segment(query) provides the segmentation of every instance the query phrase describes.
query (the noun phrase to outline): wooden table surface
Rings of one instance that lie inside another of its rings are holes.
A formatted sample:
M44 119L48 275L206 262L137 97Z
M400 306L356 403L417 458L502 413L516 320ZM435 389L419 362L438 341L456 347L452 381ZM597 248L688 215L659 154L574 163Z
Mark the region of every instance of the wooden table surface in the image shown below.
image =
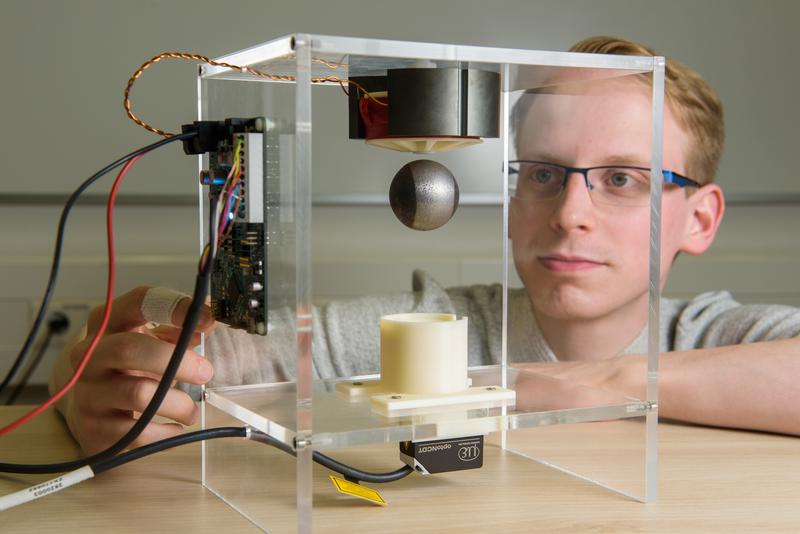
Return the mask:
M733 533L800 532L800 438L669 424L659 425L659 494L657 502L644 504L495 447L487 445L483 469L425 477L414 475L388 485L373 485L390 504L379 507L335 493L325 480L326 470L316 469L314 532L598 532ZM200 484L200 447L196 443L142 459L50 496L0 513L0 532L258 532L254 526ZM0 439L0 462L51 462L74 458L80 453L57 415L49 411L33 422ZM385 444L331 453L332 457L368 468L389 470L397 467L396 445ZM53 477L0 475L0 496ZM548 439L564 440L565 446L575 440L573 425L553 427ZM0 422L6 422L24 413L25 407L0 407ZM276 524L273 532L291 531L286 525Z

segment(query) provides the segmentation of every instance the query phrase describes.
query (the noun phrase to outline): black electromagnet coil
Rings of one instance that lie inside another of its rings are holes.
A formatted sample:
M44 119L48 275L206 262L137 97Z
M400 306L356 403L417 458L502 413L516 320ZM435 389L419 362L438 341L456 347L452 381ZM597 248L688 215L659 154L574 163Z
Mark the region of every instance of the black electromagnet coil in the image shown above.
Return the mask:
M444 136L494 138L499 137L500 76L496 72L473 69L445 68L405 68L388 70L386 76L352 77L352 79L370 93L388 91L388 136L407 137ZM360 91L352 90L349 94L349 138L354 139L367 139L366 128L359 107L359 99L365 95Z

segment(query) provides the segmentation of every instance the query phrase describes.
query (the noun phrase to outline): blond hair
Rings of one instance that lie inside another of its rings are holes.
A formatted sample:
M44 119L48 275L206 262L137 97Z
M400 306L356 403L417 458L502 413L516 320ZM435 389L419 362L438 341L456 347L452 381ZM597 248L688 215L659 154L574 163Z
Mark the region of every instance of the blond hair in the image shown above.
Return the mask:
M721 102L716 92L696 71L674 60L667 60L665 72L665 101L672 111L680 127L689 134L692 142L688 148L686 170L689 177L702 184L711 183L715 178L722 153L725 138L723 110ZM647 56L658 55L650 48L629 40L613 37L597 36L582 40L571 47L570 52ZM642 78L649 86L651 77L643 74Z

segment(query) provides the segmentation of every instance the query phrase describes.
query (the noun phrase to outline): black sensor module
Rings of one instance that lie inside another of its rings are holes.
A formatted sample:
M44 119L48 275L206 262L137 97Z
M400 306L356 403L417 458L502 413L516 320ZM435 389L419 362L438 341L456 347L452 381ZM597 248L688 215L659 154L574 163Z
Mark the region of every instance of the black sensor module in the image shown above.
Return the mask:
M483 435L477 436L413 442L409 441L400 442L400 458L408 465L423 474L432 474L445 472L479 468L483 466Z

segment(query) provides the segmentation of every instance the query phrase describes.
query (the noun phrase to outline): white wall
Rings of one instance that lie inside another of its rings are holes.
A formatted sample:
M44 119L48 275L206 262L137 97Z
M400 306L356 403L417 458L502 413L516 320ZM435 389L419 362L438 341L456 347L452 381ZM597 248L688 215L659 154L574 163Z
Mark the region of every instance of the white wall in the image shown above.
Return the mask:
M0 8L0 61L3 74L0 86L0 248L0 317L0 374L17 348L45 283L59 207L47 204L45 194L65 194L101 165L155 138L126 119L121 106L124 83L145 59L164 50L192 51L212 57L296 31L368 37L561 50L589 34L615 34L639 40L698 69L718 90L727 109L728 143L719 180L734 203L715 246L704 258L680 258L668 290L679 296L706 289L729 288L744 299L800 303L795 278L800 240L796 232L800 183L795 177L798 107L793 97L798 85L795 26L800 17L800 3L793 1L664 1L646 0L388 2L346 1L329 2L197 1L6 0ZM495 271L501 245L495 208L461 206L457 224L422 237L400 227L386 207L327 207L315 213L316 288L325 299L384 290L407 290L412 266L425 266L446 284L472 283ZM191 206L120 206L117 222L121 270L119 292L138 283L169 284L189 290L197 246L195 216ZM57 297L62 305L79 305L100 299L104 290L102 208L82 206L73 215ZM135 111L157 125L171 130L195 118L195 66L169 60L150 69L134 90ZM151 155L138 165L121 194L151 195L154 199L187 198L195 193L195 163L174 148ZM371 182L360 175L340 176L342 193L386 194L394 167ZM780 199L782 204L739 204L765 195ZM356 240L346 238L366 226L374 230L368 238ZM105 193L109 179L92 191ZM32 203L16 204L24 193Z

